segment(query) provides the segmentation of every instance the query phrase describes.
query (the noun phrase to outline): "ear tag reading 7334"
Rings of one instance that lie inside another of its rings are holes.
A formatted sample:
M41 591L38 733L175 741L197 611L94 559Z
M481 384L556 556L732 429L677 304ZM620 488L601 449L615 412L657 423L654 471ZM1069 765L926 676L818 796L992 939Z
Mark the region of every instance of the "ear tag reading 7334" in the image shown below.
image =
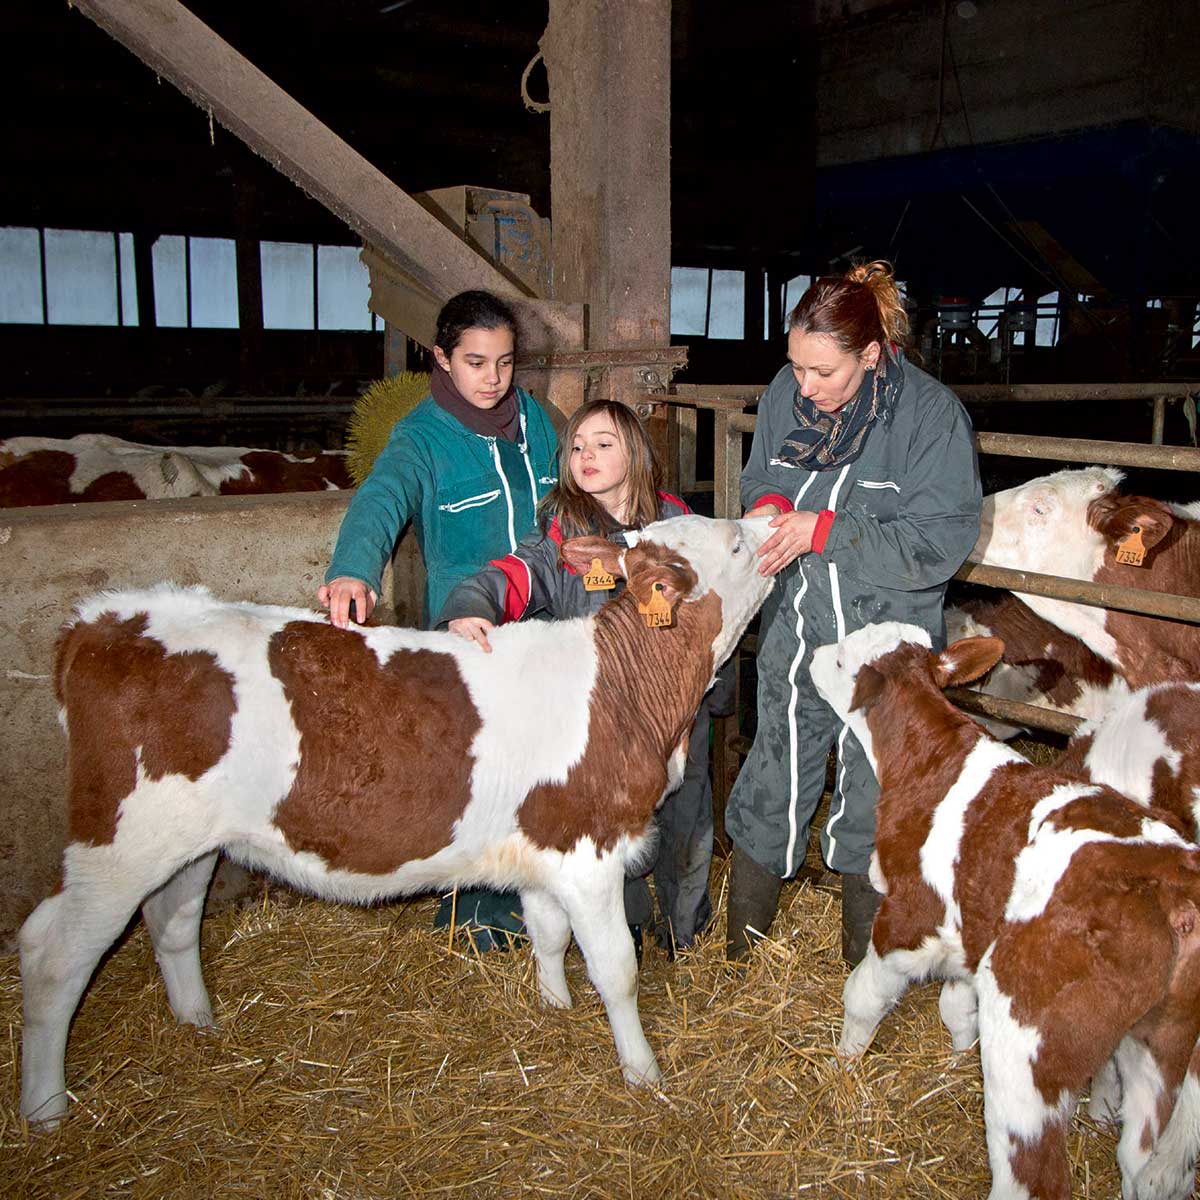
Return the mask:
M604 590L612 590L615 586L615 577L604 569L598 558L593 558L590 570L583 576L585 589L589 592Z
M639 602L637 611L645 617L647 626L651 628L658 628L669 627L673 621L672 609L663 592L662 583L656 583L650 601L645 604Z
M1136 566L1142 566L1146 553L1146 549L1142 539L1140 526L1134 525L1130 533L1118 544L1116 555L1116 561L1122 564Z

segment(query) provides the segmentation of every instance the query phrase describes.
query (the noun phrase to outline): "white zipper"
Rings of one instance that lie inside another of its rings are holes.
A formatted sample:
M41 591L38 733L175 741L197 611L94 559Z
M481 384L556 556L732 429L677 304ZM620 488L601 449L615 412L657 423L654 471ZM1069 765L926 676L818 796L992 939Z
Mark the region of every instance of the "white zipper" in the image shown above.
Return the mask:
M495 467L503 488L507 507L507 527L510 553L516 549L513 500L508 481L503 469L496 439L494 436L487 439L492 455Z
M439 505L439 510L451 513L457 513L467 509L482 506L495 500L500 494L500 488L453 502Z

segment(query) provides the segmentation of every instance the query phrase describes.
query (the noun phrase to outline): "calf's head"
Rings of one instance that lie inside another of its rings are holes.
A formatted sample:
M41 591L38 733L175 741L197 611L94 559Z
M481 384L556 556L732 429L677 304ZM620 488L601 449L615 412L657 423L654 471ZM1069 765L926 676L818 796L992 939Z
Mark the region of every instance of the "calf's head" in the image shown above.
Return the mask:
M932 652L930 633L918 627L891 621L869 625L832 644L815 649L809 670L818 693L857 737L878 774L878 768L868 720L871 709L884 697L889 687L911 684L939 690L952 684L970 682L994 666L1003 653L1003 642L992 637L974 637L958 640L939 654Z
M981 531L971 558L986 564L1090 580L1103 563L1106 551L1112 551L1137 526L1145 549L1149 551L1169 531L1173 519L1167 506L1144 497L1123 496L1117 490L1124 474L1112 468L1092 467L1060 471L985 497L981 517Z
M745 628L772 589L773 578L759 575L757 551L771 531L767 519L717 520L691 515L651 523L641 530L626 534L627 548L598 537L573 538L562 545L562 558L580 573L586 572L597 558L606 572L626 579L628 590L643 604L648 604L657 590L673 609L715 594L721 605L721 625L711 645L715 666L729 656Z

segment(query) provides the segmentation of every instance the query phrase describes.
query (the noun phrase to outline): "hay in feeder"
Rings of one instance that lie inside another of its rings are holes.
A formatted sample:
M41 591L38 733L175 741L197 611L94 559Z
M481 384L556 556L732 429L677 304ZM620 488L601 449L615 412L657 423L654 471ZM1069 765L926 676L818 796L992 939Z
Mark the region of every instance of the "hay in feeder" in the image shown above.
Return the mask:
M0 1058L6 1089L0 1109L0 1194L16 1197L227 1197L335 1200L400 1196L635 1198L680 1196L751 1200L802 1196L958 1200L986 1195L989 1187L978 1054L951 1055L932 986L912 992L883 1025L869 1054L847 1071L834 1058L846 969L839 956L839 898L825 889L789 884L772 937L759 944L742 972L723 963L723 920L672 964L649 940L641 977L641 1016L666 1078L662 1090L629 1090L621 1079L608 1023L576 949L568 953L568 975L577 1007L564 1012L541 1007L529 948L480 956L432 927L436 898L365 910L280 897L271 889L252 907L226 910L204 923L202 956L221 1031L209 1034L173 1025L145 931L139 924L102 967L74 1025L66 1070L76 1103L60 1131L32 1134L16 1116L20 1009L17 959L0 959L0 1017L7 1032ZM1113 1135L1079 1116L1070 1141L1077 1197L1107 1198L1120 1193ZM713 899L723 913L727 866L716 862Z

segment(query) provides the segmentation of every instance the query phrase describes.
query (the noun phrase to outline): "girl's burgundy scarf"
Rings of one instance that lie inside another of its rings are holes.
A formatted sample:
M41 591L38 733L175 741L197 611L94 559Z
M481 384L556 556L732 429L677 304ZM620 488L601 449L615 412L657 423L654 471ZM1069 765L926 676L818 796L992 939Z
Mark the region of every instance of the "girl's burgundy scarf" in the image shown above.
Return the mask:
M481 436L498 438L510 442L516 442L520 433L520 410L516 387L511 381L508 389L492 409L480 409L468 402L457 389L448 373L436 361L432 364L431 379L431 393L436 404L472 432Z

